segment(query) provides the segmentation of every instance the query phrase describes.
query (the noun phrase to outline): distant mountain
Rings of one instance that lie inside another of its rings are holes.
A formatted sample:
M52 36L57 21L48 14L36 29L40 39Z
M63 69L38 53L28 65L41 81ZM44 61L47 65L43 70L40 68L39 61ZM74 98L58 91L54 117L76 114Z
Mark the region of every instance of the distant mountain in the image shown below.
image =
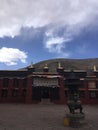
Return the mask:
M41 72L43 69L46 63L49 68L49 71L52 72L56 71L57 67L58 67L58 63L60 63L62 67L66 70L72 70L70 69L77 70L82 70L93 69L94 65L95 65L97 69L98 67L98 58L86 59L64 59L60 58L62 59L52 59L39 62L35 64L34 63L35 71Z

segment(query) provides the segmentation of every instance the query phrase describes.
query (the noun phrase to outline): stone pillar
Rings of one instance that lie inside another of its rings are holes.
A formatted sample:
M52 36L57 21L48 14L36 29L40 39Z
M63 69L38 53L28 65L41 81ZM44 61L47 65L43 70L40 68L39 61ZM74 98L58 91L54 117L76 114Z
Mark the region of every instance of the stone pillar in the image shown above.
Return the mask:
M12 96L13 84L13 78L10 78L9 81L8 91L8 95L7 98L8 96L8 101L11 102L12 102Z
M27 81L27 85L26 98L26 103L32 103L32 77L28 77Z
M65 91L64 84L64 80L62 76L59 80L60 90L59 89L60 98L60 102L61 104L65 104L66 102Z

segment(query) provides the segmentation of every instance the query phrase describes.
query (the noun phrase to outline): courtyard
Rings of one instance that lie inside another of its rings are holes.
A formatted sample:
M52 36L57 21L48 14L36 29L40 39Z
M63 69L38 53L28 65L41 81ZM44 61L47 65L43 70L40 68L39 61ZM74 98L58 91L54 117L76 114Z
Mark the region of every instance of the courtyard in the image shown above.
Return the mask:
M64 127L63 121L64 117L67 111L68 114L68 109L66 105L62 105L46 104L0 104L0 130L73 130L77 128L72 128L65 126ZM85 119L86 123L83 127L79 128L76 129L81 130L97 130L98 128L98 105L85 105L83 110L86 116Z

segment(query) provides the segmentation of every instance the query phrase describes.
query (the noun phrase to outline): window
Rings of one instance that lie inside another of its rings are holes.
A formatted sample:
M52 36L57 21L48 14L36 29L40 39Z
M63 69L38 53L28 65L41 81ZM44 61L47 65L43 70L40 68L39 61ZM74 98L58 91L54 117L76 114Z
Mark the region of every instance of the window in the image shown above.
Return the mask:
M98 99L98 91L96 91L96 95Z
M88 87L89 89L93 89L96 88L96 82L94 81L89 81L88 83Z
M18 90L13 90L12 93L13 98L14 97L18 97Z
M98 80L96 83L96 87L98 90Z
M96 91L90 91L89 94L90 98L94 98L92 99L97 98L97 94Z
M8 78L4 78L3 81L3 87L6 88L8 87L9 83L9 79Z
M27 78L24 78L23 81L23 88L26 88L27 84Z
M26 95L26 90L24 88L22 91L22 97L25 97Z
M16 78L14 78L13 85L15 88L18 88L19 82L20 81Z
M3 97L7 97L7 92L9 91L5 90L2 90L2 92L1 96Z

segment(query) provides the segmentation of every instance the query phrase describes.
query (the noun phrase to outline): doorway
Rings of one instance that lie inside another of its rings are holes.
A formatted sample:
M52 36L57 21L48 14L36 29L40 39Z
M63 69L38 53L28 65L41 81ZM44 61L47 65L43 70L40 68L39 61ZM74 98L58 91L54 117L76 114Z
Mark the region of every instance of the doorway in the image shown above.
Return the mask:
M59 100L60 96L59 98L59 87L47 87L43 86L45 87L41 86L37 86L39 87L33 87L32 90L33 96L32 94L32 99L40 101L44 99L49 99L50 102L51 100L51 102L55 100Z
M46 98L50 98L50 89L48 87L45 87L41 88L41 98L48 99Z

